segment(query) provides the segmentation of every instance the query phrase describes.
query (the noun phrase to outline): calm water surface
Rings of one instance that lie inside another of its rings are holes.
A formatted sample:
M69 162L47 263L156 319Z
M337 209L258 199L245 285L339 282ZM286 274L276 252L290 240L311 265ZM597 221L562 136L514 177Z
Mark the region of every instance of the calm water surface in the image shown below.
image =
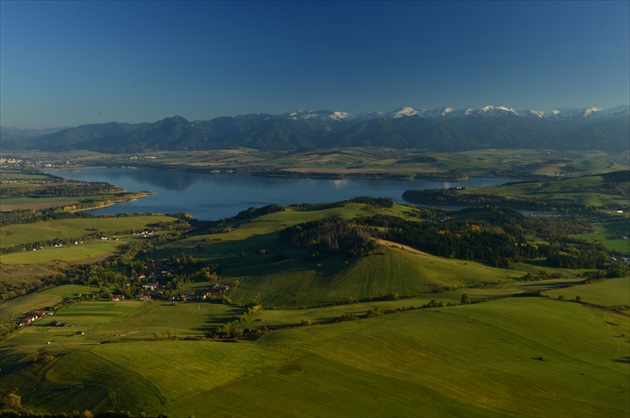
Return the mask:
M107 182L130 191L150 190L155 194L133 202L116 205L90 212L96 214L138 213L177 213L186 212L200 220L216 220L233 216L239 212L253 206L259 207L274 203L285 206L299 202L309 203L342 201L359 196L388 197L399 203L404 202L401 197L404 191L411 189L434 189L456 187L483 187L497 185L519 180L510 178L495 177L485 178L474 178L461 182L417 180L410 181L345 179L272 178L237 174L216 174L124 168L87 168L77 171L55 171L50 173L61 177L78 180Z

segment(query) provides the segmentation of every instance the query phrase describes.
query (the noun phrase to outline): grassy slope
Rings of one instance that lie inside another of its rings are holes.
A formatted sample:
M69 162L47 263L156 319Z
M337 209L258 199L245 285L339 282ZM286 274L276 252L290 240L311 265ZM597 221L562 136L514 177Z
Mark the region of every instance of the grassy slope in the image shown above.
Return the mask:
M577 296L580 296L583 302L604 306L625 306L630 307L630 277L610 279L599 282L563 289L555 289L544 293L550 297L556 298L562 294L568 300L573 299Z
M34 310L41 309L48 306L52 306L60 302L64 299L70 297L74 297L78 292L86 295L98 292L99 288L80 285L64 285L23 296L7 301L0 304L0 321L5 321L14 320L24 313Z
M488 187L481 189L472 188L461 191L461 194L482 194L503 196L509 198L521 198L556 199L562 198L577 203L589 206L603 207L601 206L622 208L627 211L629 207L627 199L619 196L611 196L604 191L598 192L594 190L604 184L601 176L589 176L587 177L571 178L549 181L540 181L507 185Z
M223 416L603 416L627 416L630 411L628 390L627 338L615 338L602 313L577 304L537 298L514 298L489 303L400 313L366 320L277 331L257 343L238 344L178 341L158 341L100 345L89 340L90 336L65 336L65 342L48 345L33 336L43 329L37 326L10 337L0 355L4 375L0 387L19 387L26 402L36 405L47 405L51 410L86 409L127 409L151 413L166 412L175 416L204 416L213 411ZM33 353L40 357L48 353L58 357L50 362L32 363ZM114 309L121 310L124 304L109 303ZM95 324L103 317L91 316ZM105 331L111 321L99 326Z
M235 271L240 282L239 286L230 293L230 297L236 301L244 302L253 300L266 306L289 307L297 307L330 302L345 302L350 297L363 299L394 294L409 295L430 291L432 286L464 286L504 280L510 275L521 275L525 273L491 268L478 263L447 259L424 254L419 254L383 246L378 249L379 254L367 257L355 258L347 264L340 257L329 257L320 262L321 267L317 267L317 263L307 262L297 259L276 263L267 257L267 263L253 264L226 272Z
M33 242L46 240L75 238L96 232L120 231L145 228L154 223L172 221L176 218L165 216L157 215L155 216L136 216L101 218L84 218L39 222L32 224L18 224L5 226L0 228L0 233L2 237L0 245L6 247L17 244L23 244Z
M21 252L6 254L2 255L1 260L2 264L24 264L45 263L57 260L68 261L72 262L87 259L113 254L119 246L126 244L129 241L124 239L117 241L107 241L97 240L77 245L68 245L59 248L49 247L35 251Z

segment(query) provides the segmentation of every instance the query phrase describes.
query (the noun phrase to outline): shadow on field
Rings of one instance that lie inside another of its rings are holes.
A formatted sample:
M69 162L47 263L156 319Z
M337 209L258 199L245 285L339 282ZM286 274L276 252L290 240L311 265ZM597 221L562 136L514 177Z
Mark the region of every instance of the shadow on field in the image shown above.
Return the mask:
M627 356L622 358L616 359L612 359L613 362L623 363L628 364L630 364L630 356Z
M543 281L538 281L534 282L520 285L524 288L531 287L541 287L541 286L557 288L558 287L566 287L576 285L576 281L564 281L560 282L546 283Z
M526 264L527 264L540 267L548 267L546 263L548 261L545 259L539 259L535 260L526 260L522 261Z
M229 322L233 321L237 319L244 313L245 313L245 309L239 307L235 307L224 313L215 315L211 315L206 322L206 326L198 327L192 327L189 329L199 332L208 332Z

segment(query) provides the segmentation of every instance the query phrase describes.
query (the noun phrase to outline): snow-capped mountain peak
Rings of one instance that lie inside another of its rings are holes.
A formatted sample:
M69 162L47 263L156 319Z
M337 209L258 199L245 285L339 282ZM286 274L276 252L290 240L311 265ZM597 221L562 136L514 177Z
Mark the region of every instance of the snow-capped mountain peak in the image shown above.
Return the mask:
M445 107L441 113L440 115L443 117L445 117L450 113L451 113L456 110L455 109L451 107Z
M294 120L321 120L325 121L330 120L339 121L345 119L349 114L346 112L321 110L317 111L309 110L299 110L284 114L283 117Z
M584 111L583 117L587 117L594 113L594 112L598 112L602 110L601 108L593 107L589 108Z
M518 112L512 108L510 108L503 106L495 106L489 105L479 109L478 114L484 114L494 116L504 116L508 114L513 114L511 115L519 116Z
M388 114L389 117L393 118L397 118L414 116L418 114L418 111L413 108L409 107L404 107Z
M342 120L346 118L349 114L347 112L343 112L335 111L330 115L330 119L335 120Z
M415 116L427 119L469 117L476 116L507 117L505 116L555 120L562 120L572 118L589 118L606 119L618 117L628 117L630 113L629 107L625 105L607 109L597 107L581 108L560 108L549 110L523 109L517 109L505 106L488 105L477 109L468 108L464 109L458 109L449 106L441 108L428 109L424 108L403 107L390 112L369 112L352 115L346 112L321 110L317 111L309 110L300 110L281 115L281 117L294 120L328 121L364 121L381 118L396 119Z

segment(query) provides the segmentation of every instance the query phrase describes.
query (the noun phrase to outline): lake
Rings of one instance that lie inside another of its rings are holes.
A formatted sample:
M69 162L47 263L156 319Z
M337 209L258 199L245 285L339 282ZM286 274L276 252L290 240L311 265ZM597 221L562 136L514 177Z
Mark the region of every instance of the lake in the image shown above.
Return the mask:
M285 206L299 202L307 203L334 202L348 199L359 196L388 197L399 203L404 202L401 197L404 191L411 189L434 189L456 187L483 187L503 184L520 180L506 177L495 177L471 178L462 182L418 180L407 181L387 180L284 178L275 178L235 174L218 174L126 168L88 168L79 170L57 170L48 172L64 178L85 181L95 181L106 182L130 191L153 191L153 195L131 202L89 211L94 214L143 213L179 213L186 212L201 220L216 220L233 216L239 212L253 206L259 207L274 203Z

